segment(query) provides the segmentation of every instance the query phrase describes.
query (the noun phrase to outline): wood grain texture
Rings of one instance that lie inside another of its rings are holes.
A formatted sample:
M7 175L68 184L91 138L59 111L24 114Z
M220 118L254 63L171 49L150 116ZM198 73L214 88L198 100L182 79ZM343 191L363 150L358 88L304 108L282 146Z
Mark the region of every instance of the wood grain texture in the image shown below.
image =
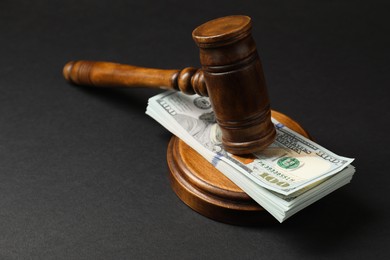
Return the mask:
M225 223L239 225L261 225L267 223L276 223L273 217L261 207L243 191L194 150L181 140L174 136L170 141L167 152L167 160L170 173L171 186L179 198L192 209L209 218ZM306 137L311 137L299 124L284 114L272 110L272 116L280 122L295 131ZM240 157L239 160L250 160L253 158L247 157Z
M162 69L148 68L110 62L94 61L87 61L81 60L68 62L63 69L63 75L66 80L74 84L79 85L101 87L139 87L160 88L177 90L191 95L196 93L203 96L208 96L206 87L203 78L203 74L202 70L190 67L181 70L175 69L166 70Z
M246 154L262 150L273 142L276 134L275 129L271 121L270 104L262 66L257 52L256 45L251 34L251 19L247 16L236 15L219 18L208 22L196 28L192 35L200 50L200 59L209 96L214 109L217 122L222 132L222 140L225 150L233 154Z
M203 96L209 96L214 110L217 122L222 132L222 142L226 150L233 154L246 154L262 150L272 143L275 137L275 129L271 121L270 105L262 67L251 32L252 25L250 17L237 15L219 18L202 24L193 31L192 36L200 50L200 59L203 69L196 69L191 67L180 70L165 70L133 66L108 62L80 61L68 62L63 69L63 75L69 82L79 85L106 87L141 87L162 88L179 90L187 94L192 94L196 93Z

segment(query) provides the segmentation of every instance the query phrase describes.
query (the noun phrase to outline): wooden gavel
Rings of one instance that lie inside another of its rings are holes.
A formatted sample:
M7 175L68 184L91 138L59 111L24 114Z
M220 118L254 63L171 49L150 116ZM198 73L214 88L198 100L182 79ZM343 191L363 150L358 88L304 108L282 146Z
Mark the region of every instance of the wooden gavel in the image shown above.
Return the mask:
M89 85L103 87L155 87L179 90L187 94L198 94L204 96L209 96L217 122L222 132L222 141L225 149L234 154L244 154L261 151L273 142L276 134L275 128L271 121L271 112L267 90L261 64L251 32L252 25L250 17L237 15L212 20L196 28L192 34L194 40L199 47L202 69L198 69L189 67L182 70L164 70L132 66L106 62L80 61L72 61L66 64L63 71L64 76L69 82L79 85Z

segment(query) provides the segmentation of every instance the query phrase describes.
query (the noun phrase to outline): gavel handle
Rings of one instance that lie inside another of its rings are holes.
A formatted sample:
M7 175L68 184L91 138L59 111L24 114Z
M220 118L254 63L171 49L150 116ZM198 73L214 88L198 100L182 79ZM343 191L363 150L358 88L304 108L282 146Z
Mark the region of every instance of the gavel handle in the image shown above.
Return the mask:
M179 70L166 70L150 68L146 68L109 62L91 61L84 61L71 61L66 64L63 69L63 74L66 80L74 84L101 87L141 87L162 88L179 90L187 94L198 94L202 96L208 96L203 74L203 70L190 67Z

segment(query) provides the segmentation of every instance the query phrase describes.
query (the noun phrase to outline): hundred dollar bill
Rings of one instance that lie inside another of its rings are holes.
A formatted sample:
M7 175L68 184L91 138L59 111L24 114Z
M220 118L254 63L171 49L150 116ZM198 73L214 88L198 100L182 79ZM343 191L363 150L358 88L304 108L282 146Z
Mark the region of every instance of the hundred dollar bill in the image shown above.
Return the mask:
M282 222L296 213L315 202L339 188L349 183L350 182L355 171L354 167L351 165L348 166L340 172L316 183L305 187L304 189L300 191L298 195L290 196L284 196L275 192L273 192L260 186L246 178L244 175L239 175L232 171L233 168L224 166L224 162L222 162L215 167L222 172L272 215L280 222Z
M211 104L208 98L195 95L189 96L179 92L169 91L150 98L146 113L188 144L215 166L222 161L238 171L257 184L265 188L286 196L296 194L309 185L316 183L341 171L351 163L354 159L339 156L293 131L274 119L273 120L277 133L275 142L265 150L245 157L233 155L224 150L221 141L221 133L215 119Z
M290 195L283 195L269 190L257 184L233 168L223 161L220 161L215 167L238 186L279 221L282 222L296 213L334 191L350 182L356 169L351 165L349 165L344 169L338 173L310 185ZM211 161L212 157L209 158L205 157L207 160Z

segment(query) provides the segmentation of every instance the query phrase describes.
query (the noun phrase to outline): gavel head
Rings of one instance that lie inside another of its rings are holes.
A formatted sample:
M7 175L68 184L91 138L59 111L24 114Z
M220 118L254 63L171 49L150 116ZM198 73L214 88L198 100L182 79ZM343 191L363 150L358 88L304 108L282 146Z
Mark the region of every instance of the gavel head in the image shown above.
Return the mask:
M251 18L237 15L220 18L210 21L198 27L193 31L192 35L200 50L200 59L208 94L213 107L217 122L221 129L223 145L228 152L235 154L246 154L262 150L274 141L276 133L274 126L271 120L271 114L269 100L261 63L256 48L255 43L251 35Z

